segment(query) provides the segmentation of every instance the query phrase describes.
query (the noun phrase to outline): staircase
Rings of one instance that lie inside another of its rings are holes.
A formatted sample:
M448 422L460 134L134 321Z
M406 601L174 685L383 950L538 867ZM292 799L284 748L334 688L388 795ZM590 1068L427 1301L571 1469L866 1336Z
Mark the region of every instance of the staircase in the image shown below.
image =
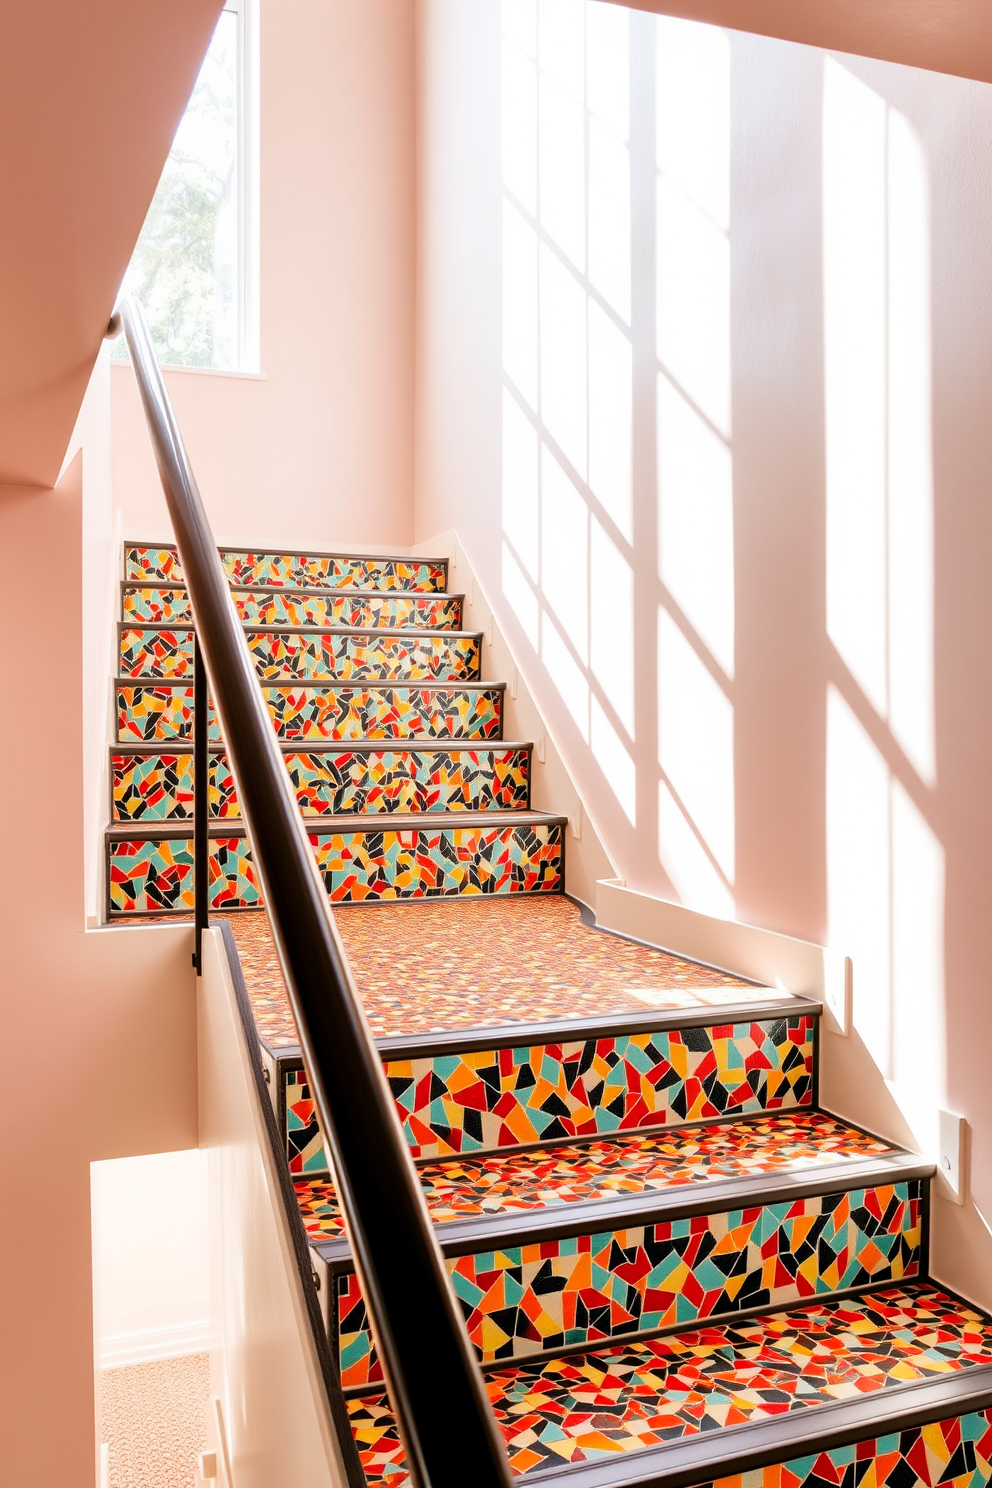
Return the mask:
M564 819L530 807L530 745L502 740L502 684L480 681L482 637L465 631L441 561L222 552L285 758L429 1209L515 1474L540 1485L758 1488L976 1485L992 1478L992 1322L927 1276L931 1164L818 1107L819 1004L598 931L564 892ZM211 908L230 915L273 1101L366 1484L403 1488L407 1474L271 937L261 902L222 741L211 740ZM192 907L191 621L174 552L137 544L126 549L107 872L109 916L188 915ZM445 1413L444 1379L437 1380L437 1413Z

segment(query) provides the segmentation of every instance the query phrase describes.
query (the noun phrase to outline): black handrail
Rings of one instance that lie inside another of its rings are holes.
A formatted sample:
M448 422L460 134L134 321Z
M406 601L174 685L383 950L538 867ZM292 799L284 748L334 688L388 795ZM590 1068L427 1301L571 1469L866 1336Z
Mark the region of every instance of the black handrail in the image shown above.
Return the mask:
M336 1185L411 1479L417 1488L511 1488L506 1454L444 1265L378 1055L354 985L230 591L165 387L140 305L131 297L120 303L107 335L125 334L184 571L197 637L222 730L243 816L300 1039L309 1083L333 1165ZM196 778L197 795L207 790L207 779ZM203 714L196 723L202 750Z

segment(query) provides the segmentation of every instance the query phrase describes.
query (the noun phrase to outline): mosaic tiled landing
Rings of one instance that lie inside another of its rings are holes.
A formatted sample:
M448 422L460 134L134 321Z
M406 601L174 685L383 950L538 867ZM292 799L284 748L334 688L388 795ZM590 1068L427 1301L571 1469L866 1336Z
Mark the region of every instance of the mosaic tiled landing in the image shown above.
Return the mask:
M446 563L427 560L360 557L336 555L281 554L222 549L219 556L231 583L241 587L259 585L345 589L444 591L446 586ZM182 569L175 549L164 545L131 544L125 547L125 581L145 580L183 583Z
M538 1149L509 1150L473 1160L455 1159L421 1165L417 1171L432 1220L437 1223L508 1213L521 1213L592 1200L618 1199L731 1178L798 1174L845 1160L886 1156L893 1150L887 1143L849 1126L824 1112L803 1110L738 1121ZM296 1193L308 1236L315 1241L340 1238L345 1230L333 1184L327 1179L296 1179Z
M451 811L524 810L529 806L529 749L515 746L496 745L454 749L392 747L373 750L297 751L282 753L302 811L313 815ZM111 756L112 817L116 821L166 821L193 817L193 754L164 752L154 754L117 752ZM212 754L209 792L211 816L221 818L239 815L235 784L225 755Z
M375 1036L424 1033L447 1029L602 1016L661 1008L697 1009L756 999L790 1001L789 994L764 989L735 976L585 926L578 906L559 895L515 901L479 898L457 904L421 902L390 906L340 908L335 917ZM232 925L260 1036L273 1047L299 1044L266 917L232 917Z
M384 593L278 589L264 587L252 589L232 589L232 599L241 621L258 625L306 626L373 627L419 627L431 630L460 630L462 625L462 601L460 596L421 594ZM180 624L192 619L187 589L173 584L133 584L122 587L122 614L125 621L159 624Z
M331 900L350 902L427 896L559 892L563 879L561 823L545 822L527 816L511 825L424 826L403 829L314 831L308 836ZM109 907L112 914L152 913L193 909L193 838L178 838L111 839L108 844ZM260 904L260 888L245 837L211 837L211 909L252 908Z
M748 1023L615 1035L581 1041L455 1053L408 1061L386 1060L385 1071L411 1154L417 1158L440 1158L453 1154L631 1130L644 1126L678 1125L724 1115L788 1109L812 1104L814 1019L803 1015ZM327 1161L304 1070L285 1071L286 1135L291 1170L295 1175L327 1170Z
M261 690L279 737L288 740L328 740L452 738L497 739L501 733L503 688L489 684L445 683L432 686L285 681L264 683ZM159 742L192 737L192 683L145 682L119 682L116 688L117 740ZM211 718L210 738L219 739L218 722Z
M804 1301L817 1295L870 1284L901 1282L919 1274L922 1182L913 1181L634 1227L573 1236L461 1256L446 1262L479 1361L486 1363L684 1325L731 1312ZM339 1343L343 1384L356 1387L381 1379L357 1278L352 1272L337 1279Z
M928 1284L922 1283L739 1322L706 1326L674 1337L630 1342L557 1359L523 1362L488 1374L487 1388L515 1473L642 1450L698 1434L832 1402L992 1363L992 1335L982 1316ZM350 1399L348 1408L370 1488L404 1488L403 1451L384 1395ZM888 1449L887 1475L894 1488L911 1488L913 1477L894 1475L893 1450L906 1462L916 1443L900 1439L900 1446ZM976 1422L967 1433L989 1455L988 1430ZM951 1427L943 1440L955 1441Z
M248 630L245 638L259 674L262 678L290 678L324 680L478 680L481 660L479 637L465 633L311 631L303 632L286 629ZM186 628L122 627L119 638L119 675L163 679L187 679L193 675L193 632Z

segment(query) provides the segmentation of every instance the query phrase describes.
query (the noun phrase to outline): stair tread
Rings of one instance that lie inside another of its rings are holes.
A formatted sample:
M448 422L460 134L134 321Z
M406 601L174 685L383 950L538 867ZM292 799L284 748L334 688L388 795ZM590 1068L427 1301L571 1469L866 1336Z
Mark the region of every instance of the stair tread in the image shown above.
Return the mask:
M506 683L502 681L486 681L478 679L368 679L260 678L261 687L299 689L308 688L365 690L378 689L429 691L505 691ZM174 688L192 691L192 678L175 679L118 675L114 680L117 687L143 688L154 691L163 688Z
M664 1461L691 1441L698 1445L695 1482L707 1481L706 1458L722 1461L732 1440L722 1434L735 1428L733 1444L738 1460L746 1453L749 1430L761 1427L766 1440L777 1435L786 1444L800 1414L811 1431L837 1423L838 1405L864 1420L863 1436L870 1436L883 1397L894 1391L901 1406L911 1410L913 1391L980 1368L983 1382L992 1360L992 1326L980 1313L928 1281L768 1313L746 1320L698 1325L682 1332L487 1370L486 1387L516 1475L555 1471L555 1481L593 1483L594 1473L577 1471L585 1464L613 1464L610 1483L665 1481ZM403 1450L382 1388L349 1399L348 1410L370 1488L404 1488Z
M432 1220L442 1225L497 1216L526 1215L606 1199L620 1206L642 1197L676 1189L697 1189L723 1180L776 1175L789 1178L869 1159L891 1158L899 1149L822 1111L792 1111L720 1123L681 1127L536 1148L512 1149L475 1158L450 1158L419 1165L418 1174ZM308 1237L315 1242L341 1239L345 1232L333 1182L320 1178L295 1178L295 1190Z
M794 1002L788 993L770 992L743 978L599 931L583 922L580 907L560 895L537 902L484 901L336 907L335 922L343 940L373 1033L378 1038L437 1034L441 1031L490 1028L560 1019L599 1018L680 1008L690 1012L779 998L784 1008ZM260 1038L272 1049L299 1045L269 925L264 915L230 919Z
M564 816L527 809L508 811L502 810L478 811L360 814L313 816L309 829L320 833L367 832L410 832L420 830L466 829L478 826L496 827L562 824L568 819ZM128 823L114 823L105 830L109 840L119 841L188 838L192 831L192 819L143 822L139 820ZM245 827L241 817L233 816L210 821L210 836L219 837L244 834Z
M429 602L439 602L465 599L464 593L449 591L383 590L356 588L349 589L329 587L255 584L251 585L230 585L232 594L241 593L271 595L274 589L285 596L328 597L359 600L363 602L379 599L390 601L407 596ZM121 579L121 590L144 589L167 592L186 592L186 585L181 581L142 579Z
M268 624L244 620L243 628L252 633L275 635L281 637L294 635L387 637L409 641L413 638L436 638L450 641L469 639L480 641L484 634L483 630L451 629L422 626L392 626L290 625ZM119 633L134 631L174 634L185 631L192 635L194 628L190 621L163 622L125 619L118 622Z
M533 742L502 739L474 739L414 737L410 738L362 738L350 740L277 740L278 746L286 754L311 753L318 754L327 753L386 752L410 753L489 752L533 750ZM193 753L193 740L180 739L173 741L120 741L109 746L111 758L121 755L151 756ZM226 754L226 745L220 740L211 740L208 747L212 754Z

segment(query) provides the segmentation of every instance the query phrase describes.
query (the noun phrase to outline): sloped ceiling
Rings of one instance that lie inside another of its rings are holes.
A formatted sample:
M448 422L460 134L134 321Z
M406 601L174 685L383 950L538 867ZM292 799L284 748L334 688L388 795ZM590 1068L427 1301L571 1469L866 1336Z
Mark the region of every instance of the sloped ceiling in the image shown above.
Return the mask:
M0 7L0 484L51 485L55 480L120 283L222 4L222 0L2 0Z
M640 9L698 20L781 39L943 72L986 82L992 81L992 0L616 0Z

